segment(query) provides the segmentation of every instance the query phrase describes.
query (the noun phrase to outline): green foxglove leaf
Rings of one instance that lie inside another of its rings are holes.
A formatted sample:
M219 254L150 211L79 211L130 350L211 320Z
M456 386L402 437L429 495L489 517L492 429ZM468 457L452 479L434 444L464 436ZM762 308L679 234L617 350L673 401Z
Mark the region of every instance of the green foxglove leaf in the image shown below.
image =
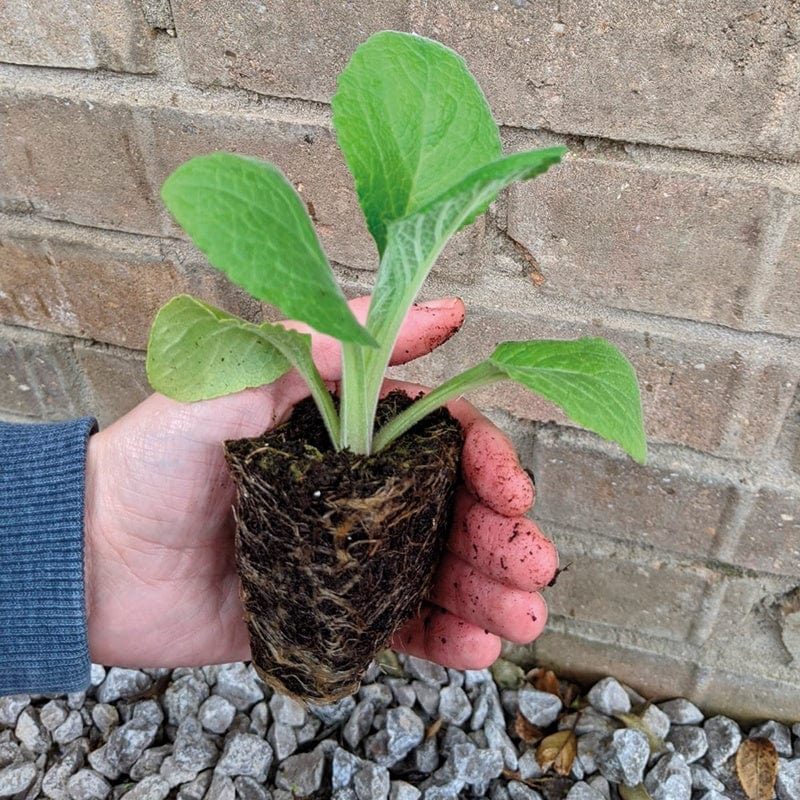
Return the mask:
M306 323L317 330L345 341L374 346L373 341L351 312L330 268L304 204L292 186L276 166L256 159L223 153L194 158L181 166L164 182L161 197L176 219L213 265L256 298L277 306L286 316Z
M387 245L387 225L424 207L469 172L500 157L501 151L499 133L484 95L460 56L437 42L409 34L388 31L373 35L357 49L338 80L338 91L331 102L337 138L355 182L361 206L381 255ZM487 207L487 200L460 223L466 225Z
M488 361L510 378L559 406L571 420L606 439L617 442L638 462L645 463L646 448L639 391L635 373L627 359L605 339L583 338L569 341L547 340L524 342L507 342L500 344Z
M154 389L174 399L184 402L213 398L272 382L290 369L290 362L264 338L259 326L249 323L188 295L180 295L173 298L159 310L151 330L146 363L148 379Z

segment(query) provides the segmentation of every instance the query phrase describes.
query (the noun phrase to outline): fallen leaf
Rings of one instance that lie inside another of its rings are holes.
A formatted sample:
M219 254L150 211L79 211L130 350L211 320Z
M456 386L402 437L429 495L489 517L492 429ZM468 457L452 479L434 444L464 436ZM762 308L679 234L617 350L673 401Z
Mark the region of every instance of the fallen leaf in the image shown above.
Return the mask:
M376 656L375 659L382 672L392 677L405 677L405 673L401 664L395 652L389 649L381 650Z
M549 670L541 670L536 676L534 682L534 686L537 690L554 694L563 700L561 693L558 679L553 671Z
M425 739L429 739L437 735L443 724L443 718L439 717L430 724L425 733Z
M775 746L768 740L763 738L745 739L738 748L735 761L737 776L743 789L749 800L768 800L772 798L777 777L778 757Z
M577 754L577 739L575 733L570 730L562 730L548 736L541 741L535 753L536 759L541 768L545 771L551 768L559 775L565 776L570 773L575 758Z
M618 791L622 800L652 800L651 796L648 792L643 783L637 785L632 787L630 787L620 783L617 787Z
M534 725L529 721L519 712L517 712L514 726L514 730L517 736L523 741L528 744L533 744L539 741L543 735L541 729Z

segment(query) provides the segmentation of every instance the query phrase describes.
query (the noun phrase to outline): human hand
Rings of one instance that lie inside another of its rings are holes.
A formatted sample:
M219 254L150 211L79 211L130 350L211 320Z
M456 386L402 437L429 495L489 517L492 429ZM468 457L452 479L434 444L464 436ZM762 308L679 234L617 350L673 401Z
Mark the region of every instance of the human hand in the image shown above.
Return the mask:
M95 662L125 666L188 666L249 659L250 653L233 554L233 489L221 447L222 440L255 436L285 419L294 404L308 394L304 383L293 371L271 385L208 401L182 405L156 393L108 428L90 437L87 458L86 523L86 573L88 629L91 659ZM471 592L489 602L510 602L517 625L497 627L479 603L464 609L466 620L455 617L452 610L438 614L435 626L414 620L399 634L398 647L455 666L472 666L477 651L488 665L494 658L500 641L481 626L504 635L528 636L532 627L520 617L523 608L518 589L491 584L491 559L485 553L480 562L484 571L473 574L465 585L478 585ZM481 503L462 494L451 549L458 554L459 526L466 535L479 529L465 520L491 508L503 515L521 514L530 504L533 492L506 439L465 402L450 405L467 430L464 458L466 482ZM417 306L408 317L393 355L393 363L402 363L429 352L452 335L463 322L464 308L459 300ZM339 346L335 340L315 334L312 352L325 380L339 378ZM453 572L448 554L437 584L437 593ZM449 609L456 600L443 590L432 599ZM351 303L358 318L366 316L368 297ZM510 475L504 487L498 484L497 475ZM481 465L495 462L498 466L486 471Z

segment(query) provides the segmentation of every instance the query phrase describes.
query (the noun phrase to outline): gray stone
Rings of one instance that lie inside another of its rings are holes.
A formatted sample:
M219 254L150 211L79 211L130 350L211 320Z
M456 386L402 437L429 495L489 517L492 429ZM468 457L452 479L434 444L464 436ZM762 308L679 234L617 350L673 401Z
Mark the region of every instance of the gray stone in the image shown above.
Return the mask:
M412 762L415 769L424 774L431 774L439 768L441 760L435 736L424 740L413 752Z
M29 695L10 695L6 696L0 696L0 728L14 728L20 714L30 703L31 699Z
M338 746L334 751L332 757L332 766L331 775L332 789L337 790L351 787L355 774L361 767L364 762L356 755Z
M411 685L414 689L417 700L422 709L431 717L435 717L438 711L439 697L439 693L438 689L430 684L420 680L414 680Z
M603 747L608 735L598 732L591 732L581 735L577 740L577 759L582 766L585 775L590 775L598 771L598 755Z
M479 787L487 785L489 781L499 776L503 772L504 761L502 753L498 750L486 749L479 749L473 745L462 744L454 747L450 756L452 760L455 774L467 784Z
M600 741L597 756L597 764L601 774L611 782L634 786L641 783L650 755L649 741L644 733L634 729L621 729Z
M349 744L351 748L355 749L361 741L370 731L375 715L375 707L370 700L364 699L359 701L354 707L350 716L342 731L343 738Z
M179 726L175 736L173 756L178 766L195 768L200 771L214 765L218 759L218 749L214 742L204 733L203 728L198 719L189 716Z
M402 706L388 710L386 717L387 747L387 754L395 763L403 758L423 741L425 730L424 724L417 714L409 708Z
M489 796L490 800L510 800L510 796L506 787L496 781L492 787L491 792Z
M46 771L42 783L42 792L52 800L67 800L69 796L67 785L69 778L83 766L84 760L83 752L78 749L73 749L65 754ZM5 785L0 777L0 786Z
M121 699L132 697L149 688L152 683L152 679L142 671L117 667L112 667L107 673L104 680L97 689L96 696L97 702L108 703L113 703Z
M387 800L390 788L390 775L387 768L367 761L363 763L361 767L355 774L353 781L353 786L358 800Z
M483 686L478 687L477 694L473 701L472 706L473 711L469 723L469 727L471 731L476 731L482 729L489 712L489 701Z
M800 800L800 760L790 760L779 758L778 767L778 773L776 785L777 796L778 800Z
M644 784L650 795L652 800L691 800L692 788L692 778L690 768L679 754L670 753L661 757L645 778Z
M674 746L675 751L682 756L687 764L691 764L704 756L708 749L708 740L704 729L694 726L684 725L686 726L677 726L671 731L666 740Z
M111 780L118 779L121 773L120 770L111 764L107 756L107 746L105 744L89 753L87 758L91 767L105 777Z
M614 677L608 677L600 680L588 691L587 698L592 707L603 714L612 715L617 712L628 712L631 708L630 697L621 684Z
M302 727L294 729L296 740L299 748L318 737L318 735L323 724L318 718L308 715L306 723Z
M793 755L792 741L790 729L784 724L774 721L768 721L751 729L747 738L764 738L769 740L774 745L779 756L790 757Z
M587 781L591 788L592 788L599 792L607 800L611 800L611 788L608 780L601 775L595 775Z
M463 670L464 680L464 688L469 691L493 680L491 672L489 669L482 669L478 670Z
M395 702L399 705L403 705L409 707L413 706L416 700L416 694L412 686L406 682L397 683L392 686L392 690Z
M558 722L558 730L573 730L579 736L589 732L613 733L617 726L614 721L606 715L598 711L591 707L587 707L577 714L567 714L561 717Z
M54 741L62 745L66 744L82 736L84 728L84 722L83 717L79 711L71 709L64 722L55 729L52 734Z
M103 800L111 793L111 786L103 776L91 769L81 769L69 778L67 786L70 797L74 800Z
M239 776L234 781L234 786L238 800L271 800L271 796L261 783L260 783L253 778L248 776Z
M704 719L703 713L697 706L686 699L682 698L678 698L658 704L658 708L665 713L672 723L678 725L698 725L703 723Z
M708 790L698 797L698 800L729 800L729 796L719 791L712 790Z
M264 699L263 685L254 673L244 664L240 662L235 662L230 664L220 665L213 689L214 694L224 697L239 711L246 711L254 705Z
M720 715L711 718L704 723L704 728L708 743L708 750L706 756L707 763L713 767L721 765L734 755L740 744L742 736L739 726L732 719Z
M448 675L446 669L438 664L411 656L409 656L406 661L405 667L409 675L431 685L445 685L448 681Z
M420 790L405 781L396 780L391 782L389 796L389 800L419 800L422 794Z
M519 690L515 689L504 689L501 693L501 701L502 707L509 716L515 716L519 709Z
M458 797L465 785L464 780L455 774L452 758L448 760L443 766L421 784L420 787L423 791L423 800L451 800Z
M332 704L322 705L309 704L308 709L311 714L320 720L325 727L339 726L348 720L354 709L357 701L351 696L347 696Z
M472 705L462 687L451 684L443 688L440 694L439 711L439 715L445 722L461 726L469 719L472 713Z
M107 703L96 703L92 709L91 716L94 724L102 734L103 738L107 738L111 730L120 724L119 713L115 706Z
M35 782L38 772L36 766L30 762L20 762L4 767L0 772L0 797L11 797L20 793L26 792Z
M509 796L513 800L543 800L542 795L534 789L519 781L510 781L507 787Z
M171 754L173 747L172 743L156 747L152 747L146 750L131 768L129 773L132 780L136 781L140 781L148 776L160 773L164 760Z
M208 789L203 800L235 800L236 796L235 788L232 778L217 771L215 771Z
M128 800L165 800L169 794L171 788L166 780L158 775L150 775L145 777L131 789L125 793L124 797Z
M657 706L652 704L647 706L641 715L642 722L646 725L653 735L662 740L666 738L669 733L671 725L670 717Z
M565 800L605 800L604 796L600 791L583 781L578 781L570 789Z
M50 743L49 737L46 731L39 721L34 708L27 708L18 716L14 732L15 736L24 747L32 753L44 753L49 749Z
M205 681L193 674L188 674L172 682L167 688L163 696L163 706L166 711L169 724L178 726L186 717L197 716L201 704L209 696L210 690Z
M282 762L286 758L293 754L297 749L298 744L295 731L299 730L280 722L274 722L270 727L266 737L273 750L274 757L278 762Z
M203 727L213 733L221 734L225 732L233 721L236 711L235 706L226 698L220 695L213 694L203 701L198 710L198 718Z
M389 767L396 763L396 759L389 754L388 743L389 736L385 729L381 729L371 736L364 740L364 751L366 758L380 765Z
M690 769L693 789L704 790L711 790L721 792L725 790L725 785L713 775L702 765L695 763L690 765Z
M184 783L178 793L177 800L203 800L211 784L213 777L213 773L210 769L201 773L194 778Z
M518 754L514 745L503 726L498 725L494 720L488 719L485 725L485 732L490 749L499 750L503 757L506 768L512 770L516 770L518 765Z
M555 722L563 706L560 698L551 693L529 688L523 688L518 692L519 711L532 724L541 727L546 727Z
M518 759L518 770L521 780L527 780L533 778L538 778L543 776L544 772L535 757L535 749L531 748L526 750Z
M280 765L276 777L276 784L278 788L291 791L296 795L302 797L312 794L320 789L322 782L325 764L325 753L323 748L319 746L310 752L291 756Z
M196 780L200 771L199 767L178 764L173 756L169 755L164 759L158 773L170 784L168 785L173 788L181 784L187 784ZM210 782L210 776L208 780Z
M233 734L226 739L224 750L216 768L216 772L230 776L243 775L253 777L257 780L264 781L272 763L273 753L269 744L261 738L251 734Z
M140 720L152 723L159 726L164 722L164 713L161 707L157 701L152 699L137 702L133 710L132 719Z
M362 686L358 693L359 700L370 700L376 709L384 709L392 704L394 697L390 687L382 683L376 683L365 686ZM437 693L438 699L438 689L434 689Z
M45 729L52 732L67 719L67 710L63 702L55 700L51 700L42 707L39 711L39 720Z
M126 773L143 753L153 742L158 732L158 726L153 723L134 719L120 726L112 731L105 746L106 759L113 769Z
M277 693L275 693L269 701L269 705L270 711L274 720L293 727L302 727L306 721L306 711L303 705L291 697Z

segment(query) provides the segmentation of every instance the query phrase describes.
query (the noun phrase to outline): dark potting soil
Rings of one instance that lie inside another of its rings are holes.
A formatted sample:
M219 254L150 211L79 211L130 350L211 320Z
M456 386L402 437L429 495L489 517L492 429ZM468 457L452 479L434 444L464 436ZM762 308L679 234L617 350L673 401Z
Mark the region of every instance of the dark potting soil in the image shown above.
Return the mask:
M236 553L254 663L260 676L274 688L315 703L332 702L356 691L362 674L398 628L417 612L432 582L450 526L453 494L458 476L462 436L459 424L441 408L380 453L368 456L333 450L314 403L309 400L298 405L288 422L259 438L226 442L226 456L238 489ZM381 402L378 413L379 424L413 402L398 391Z

